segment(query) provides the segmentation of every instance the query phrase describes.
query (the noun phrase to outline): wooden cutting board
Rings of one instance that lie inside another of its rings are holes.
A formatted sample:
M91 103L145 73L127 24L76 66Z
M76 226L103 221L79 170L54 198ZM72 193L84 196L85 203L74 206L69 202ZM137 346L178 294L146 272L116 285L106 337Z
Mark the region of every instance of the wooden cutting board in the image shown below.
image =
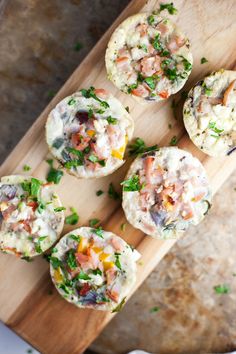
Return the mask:
M108 39L117 25L128 16L142 10L152 10L159 7L158 1L133 0L74 73L47 107L1 167L0 176L21 172L25 163L32 167L31 174L39 178L45 178L48 166L45 161L48 151L44 136L44 125L49 112L59 100L73 92L78 88L93 86L106 88L112 92L125 106L129 106L131 114L135 121L135 136L141 136L149 145L157 143L161 146L167 145L175 134L178 138L178 146L191 152L201 160L207 170L214 193L218 190L234 169L236 161L236 153L227 158L209 158L193 146L185 132L182 122L182 100L177 103L177 113L171 108L172 98L163 103L153 103L141 105L131 98L120 92L107 80L104 65L104 54ZM40 257L29 263L1 253L0 258L0 319L40 351L49 354L70 354L83 352L112 318L112 314L89 310L79 310L62 299L53 287L50 280L48 263ZM185 89L189 89L195 82L208 72L224 67L228 69L236 69L235 53L236 49L235 35L236 31L236 0L219 1L215 0L176 0L175 5L178 9L178 16L171 16L182 28L191 40L194 59L193 71ZM79 225L86 225L90 218L96 217L102 220L103 227L120 235L127 241L135 246L143 256L138 266L138 273L135 291L175 242L175 240L161 241L155 240L128 226L125 232L120 231L120 226L125 220L120 204L110 199L106 193L99 197L95 194L98 189L107 191L109 183L113 182L117 189L131 162L129 158L127 162L122 168L112 175L101 179L84 181L65 174L57 189L64 205L77 207L80 217ZM199 59L204 56L210 62L201 66ZM66 226L63 233L72 229ZM179 100L181 95L176 95L175 100ZM172 128L167 127L171 124Z

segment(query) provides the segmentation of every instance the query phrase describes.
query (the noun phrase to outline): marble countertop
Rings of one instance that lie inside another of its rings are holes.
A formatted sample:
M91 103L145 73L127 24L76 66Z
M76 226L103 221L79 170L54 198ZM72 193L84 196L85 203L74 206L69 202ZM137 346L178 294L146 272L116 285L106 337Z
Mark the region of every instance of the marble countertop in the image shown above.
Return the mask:
M235 231L236 209L236 174L234 174L216 195L213 209L210 214L199 227L191 229L181 241L180 239L129 301L121 313L116 316L91 347L95 351L102 354L121 354L137 348L160 354L223 352L236 349L236 267L235 256L236 242ZM129 1L90 0L52 0L44 2L39 0L1 0L0 5L0 104L1 108L0 151L0 161L4 159L31 125L51 98ZM226 284L230 293L221 295L215 292L214 286ZM155 306L157 311L152 310Z

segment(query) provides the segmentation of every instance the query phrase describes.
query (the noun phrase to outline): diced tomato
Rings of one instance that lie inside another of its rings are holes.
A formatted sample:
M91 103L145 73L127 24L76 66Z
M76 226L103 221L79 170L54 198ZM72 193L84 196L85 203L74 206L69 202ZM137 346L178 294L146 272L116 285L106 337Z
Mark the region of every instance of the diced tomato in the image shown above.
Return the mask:
M37 208L38 206L38 203L35 201L31 201L27 203L27 206L31 207L34 212Z
M81 151L88 147L89 143L89 141L92 139L89 137L83 137L78 131L77 133L73 133L71 136L71 140L73 147L77 150Z
M142 85L139 85L137 88L132 90L131 93L136 96L141 97L147 97L149 95L149 91Z
M158 94L161 98L166 99L169 97L169 93L166 91L162 91L159 93Z
M102 98L106 98L109 94L108 91L107 91L104 89L95 89L94 91L96 95Z
M81 296L85 296L89 291L91 288L89 284L88 283L84 283L83 286L79 292L79 293Z
M32 230L28 220L23 220L18 222L21 224L23 224L23 228L24 228L26 232L31 233Z

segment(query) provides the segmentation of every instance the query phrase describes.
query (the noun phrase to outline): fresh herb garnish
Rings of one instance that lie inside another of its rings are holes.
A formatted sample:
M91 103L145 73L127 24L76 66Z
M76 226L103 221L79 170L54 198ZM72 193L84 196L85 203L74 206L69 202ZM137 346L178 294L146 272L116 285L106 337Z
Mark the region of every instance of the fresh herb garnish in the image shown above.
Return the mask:
M120 199L120 195L119 194L115 189L113 183L110 183L109 185L108 192L108 196L112 199L116 200Z
M160 41L160 36L158 33L155 37L155 38L152 44L155 50L160 51L164 50L163 49L162 45Z
M40 244L43 240L47 238L47 236L43 236L39 237L39 238L36 244L35 245L35 249L37 253L42 253L43 251L41 247L41 244Z
M83 44L79 42L77 42L74 47L75 52L76 51L80 51L83 47Z
M176 68L170 69L171 68L166 68L165 70L165 74L170 81L174 81L176 80L178 75L177 74L177 70Z
M31 170L31 167L27 165L24 165L23 167L23 171L25 171L26 172Z
M72 234L70 234L69 237L79 243L80 241L80 236Z
M115 264L116 265L118 269L122 270L121 264L120 261L120 253L115 253L115 259L116 257Z
M46 178L48 182L52 182L56 184L60 184L59 183L64 173L63 172L63 171L55 169L53 166L53 161L54 160L50 159L46 161L49 165L50 167L50 169L48 173L47 178Z
M125 108L128 113L130 113L130 111L129 106L126 106Z
M98 236L102 238L105 238L103 236L103 232L102 227L98 227L97 229L93 229L93 232Z
M182 62L184 66L184 68L186 71L190 71L192 69L192 65L186 58L182 56Z
M151 25L152 26L155 22L155 18L153 14L149 16L148 16L147 20L149 25Z
M90 219L89 222L89 226L93 228L93 227L99 223L100 223L100 220L96 218L92 219Z
M77 268L77 263L75 255L75 250L73 249L71 249L67 252L66 257L66 262L69 267L69 268L73 270Z
M178 142L177 136L173 136L170 142L171 147L172 146L176 146Z
M106 160L105 159L101 160L96 156L92 154L92 156L91 154L88 158L88 160L94 163L99 163L103 168L106 164Z
M54 208L55 213L56 212L60 212L66 210L66 208L62 206L60 207Z
M153 76L149 77L146 77L144 80L151 89L154 90L156 86L156 84L155 80Z
M30 195L31 193L31 183L27 181L25 181L21 183L21 185L22 189ZM24 194L22 197L23 200L24 196Z
M107 118L107 122L110 124L114 125L118 123L118 119L114 118L110 116Z
M73 208L70 208L70 209L72 213L72 214L66 217L65 219L65 223L70 225L74 225L78 223L79 219L79 216L75 208L71 207Z
M37 209L37 210L41 215L42 213L46 208L46 205L41 202L39 202Z
M125 299L124 297L120 303L119 303L117 307L112 310L112 313L119 312L123 307L126 301L126 296Z
M207 63L209 61L204 57L202 57L201 60L201 64Z
M160 309L160 307L156 306L155 306L150 309L150 313L155 313L159 311Z
M122 187L123 185L123 190L126 191L140 191L143 187L144 186L140 184L139 177L138 175L133 175L132 177L128 179L121 182Z
M82 280L80 279L85 280L90 280L91 279L85 272L81 271L80 272L80 273L76 275L76 277L72 280Z
M136 83L134 84L133 84L129 86L128 87L127 91L129 94L133 92L132 91L138 87L138 84Z
M125 232L124 231L126 230L126 226L127 224L126 223L122 223L120 227L121 231Z
M167 10L169 14L173 15L177 13L178 11L174 6L173 2L170 3L162 4L160 4L160 6L159 13L163 11L163 10Z
M214 289L216 294L228 294L230 290L229 286L228 286L224 284L222 285L221 285L214 286Z
M129 145L128 147L129 151L129 155L132 156L136 156L147 152L154 151L158 150L159 149L157 145L152 145L154 146L147 147L144 141L140 138L136 138L134 143Z
M92 273L95 275L102 275L102 271L98 268L94 270L92 270Z
M217 138L220 136L220 132L221 133L225 130L223 129L218 129L216 126L216 122L209 122L209 123L208 127L217 135L210 135Z
M54 269L57 269L62 266L62 264L61 260L56 257L49 256L49 260L51 264Z
M206 95L209 96L212 94L212 89L208 87L207 86L204 81L202 85L202 86L204 89Z
M68 101L68 105L70 105L70 106L75 104L76 102L77 101L73 98L72 98Z
M92 98L99 102L102 107L105 108L105 109L110 107L108 103L107 102L102 100L98 97L96 96L95 92L95 88L91 86L88 90L84 89L82 89L80 90L82 94L85 98Z
M97 192L96 190L96 196L99 196L103 194L104 192L102 190L98 190Z
M83 162L82 161L78 159L79 160L75 160L67 161L68 162L64 163L64 167L68 169L71 169L72 167L76 168L74 167L82 166L83 164Z
M33 196L37 198L38 198L40 189L42 182L39 180L35 178L31 178L31 196Z

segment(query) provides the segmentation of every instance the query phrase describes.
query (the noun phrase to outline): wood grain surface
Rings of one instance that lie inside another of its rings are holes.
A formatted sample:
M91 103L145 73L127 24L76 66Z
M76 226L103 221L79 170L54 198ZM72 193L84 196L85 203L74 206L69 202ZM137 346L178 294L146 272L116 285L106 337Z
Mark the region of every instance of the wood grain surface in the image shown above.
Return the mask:
M74 73L47 107L1 167L0 176L21 172L25 163L33 168L30 173L39 178L45 178L48 166L44 160L49 156L44 136L44 127L48 113L59 101L79 88L93 86L106 88L112 92L125 106L129 106L131 114L135 122L135 136L141 136L149 145L157 143L161 146L168 145L173 135L178 137L178 146L191 152L202 161L208 173L212 186L215 193L233 171L236 163L236 153L227 158L211 158L199 151L189 140L182 123L182 103L180 93L175 98L178 103L175 115L171 106L172 98L165 102L141 105L131 98L120 92L107 80L104 65L104 54L109 37L117 25L128 16L142 10L152 10L159 7L159 1L133 0ZM91 310L80 310L69 304L59 296L50 281L48 263L40 257L29 263L1 254L0 259L0 319L40 351L49 354L70 354L83 352L111 319L113 315ZM177 22L190 38L194 60L193 71L184 89L188 89L198 80L209 72L220 68L235 69L236 65L235 56L236 49L235 36L236 23L235 19L236 5L234 0L221 1L215 0L179 0L174 2L179 11L177 16L173 16L173 20ZM129 157L127 163L113 175L95 180L77 180L74 176L65 175L56 189L66 207L72 206L76 207L80 216L80 225L87 225L89 218L96 217L102 220L103 227L120 235L127 241L136 247L143 256L138 266L138 275L134 292L175 242L175 240L161 241L155 240L128 226L125 232L120 231L120 226L125 220L120 204L112 200L105 194L99 197L95 194L98 189L107 191L110 181L118 188L131 162ZM200 60L203 56L210 60L208 64L201 65ZM72 228L66 226L63 233L67 232ZM172 128L167 127L171 124Z

